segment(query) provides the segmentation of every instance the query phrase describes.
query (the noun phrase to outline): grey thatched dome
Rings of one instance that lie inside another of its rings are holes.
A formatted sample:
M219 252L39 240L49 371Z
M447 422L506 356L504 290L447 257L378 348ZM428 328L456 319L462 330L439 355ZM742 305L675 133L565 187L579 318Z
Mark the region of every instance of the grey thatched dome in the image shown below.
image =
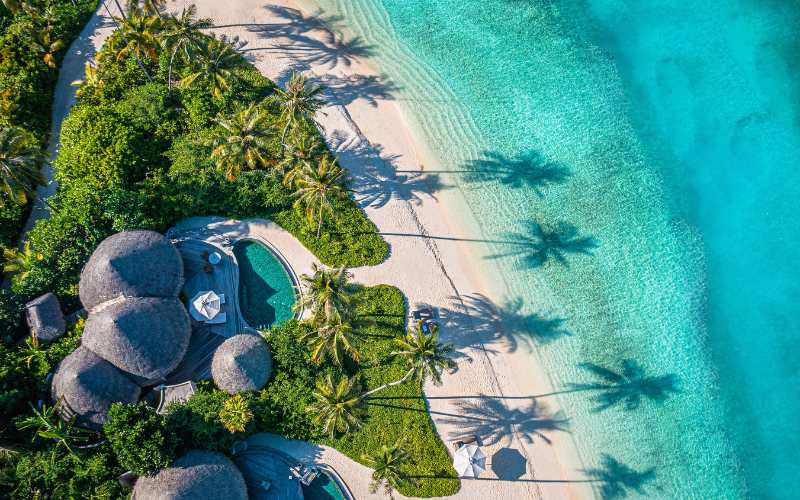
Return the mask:
M58 403L62 416L68 419L75 415L78 425L99 430L107 418L108 409L113 402L133 403L139 400L140 388L112 365L84 347L79 347L63 359L57 368L52 381L51 392L53 401Z
M265 342L260 336L248 334L239 334L228 339L219 346L214 354L211 369L213 380L219 388L231 394L244 391L257 390L264 386L269 378L272 370L272 360L270 352Z
M137 230L121 232L106 238L96 249L82 271L79 287L80 299L86 309L90 310L102 303L120 296L143 297L177 297L183 283L183 263L179 252L163 235L152 231Z
M26 319L32 335L42 342L45 343L51 342L63 336L66 330L66 322L64 317L57 297L52 293L47 293L26 304Z
M197 500L214 499L247 500L248 496L245 482L241 473L232 461L220 453L203 450L192 450L174 462L172 467L163 469L152 477L142 476L136 482L132 496L132 500Z
M130 297L109 301L94 310L88 317L82 338L82 344L118 368L142 379L142 383L159 380L174 370L183 358L188 347L191 331L189 316L181 302L176 298L142 298Z

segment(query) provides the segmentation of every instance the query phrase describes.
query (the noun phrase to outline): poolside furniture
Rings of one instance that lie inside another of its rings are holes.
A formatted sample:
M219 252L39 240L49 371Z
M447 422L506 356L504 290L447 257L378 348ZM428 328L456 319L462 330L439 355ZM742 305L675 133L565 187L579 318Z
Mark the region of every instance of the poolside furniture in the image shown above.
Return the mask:
M212 319L205 321L205 323L213 325L218 324L223 324L227 322L227 314L223 312L218 314Z
M30 329L31 335L38 341L42 343L49 343L63 336L66 330L66 323L57 297L52 293L47 293L26 304L25 309L26 321Z
M213 265L217 265L221 262L222 258L221 254L218 252L214 251L209 255L208 260L209 264Z
M291 472L299 479L300 483L308 487L319 474L319 470L315 466L306 464L299 464L290 468Z
M190 312L197 321L207 322L214 319L221 311L221 305L222 303L219 296L213 291L201 291L194 296L190 302Z
M478 477L486 468L486 455L481 451L480 447L474 444L468 444L460 447L455 454L453 465L460 477L473 478Z
M412 314L414 319L418 321L422 321L431 320L437 317L436 311L432 308L427 306L426 307L422 307L415 310Z
M467 444L475 444L482 447L482 443L480 439L477 435L469 435L471 436L466 436L462 438L452 441L453 445L456 450Z

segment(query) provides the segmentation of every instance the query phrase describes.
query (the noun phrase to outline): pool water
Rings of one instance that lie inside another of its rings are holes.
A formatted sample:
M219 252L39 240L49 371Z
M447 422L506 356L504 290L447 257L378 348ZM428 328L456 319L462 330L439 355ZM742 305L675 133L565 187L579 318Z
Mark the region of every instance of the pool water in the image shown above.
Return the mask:
M295 301L295 294L292 281L285 267L275 255L265 246L255 241L248 240L237 243L234 249L234 254L238 262L240 275L239 292L239 302L241 312L246 322L252 327L258 329L264 329L288 320L293 317L292 307Z
M335 480L326 473L322 471L309 486L303 486L303 492L305 500L344 500L345 497L339 488Z

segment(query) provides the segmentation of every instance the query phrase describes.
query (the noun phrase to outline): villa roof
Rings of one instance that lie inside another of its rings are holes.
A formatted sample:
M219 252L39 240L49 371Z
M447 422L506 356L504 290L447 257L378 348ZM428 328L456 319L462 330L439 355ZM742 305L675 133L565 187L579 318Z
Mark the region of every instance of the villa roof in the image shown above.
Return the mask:
M150 385L149 381L157 381L162 379L176 368L185 355L191 335L191 329L189 317L182 303L176 298L155 298L121 297L117 299L106 302L92 312L87 319L82 339L83 345L118 368L135 376L140 385Z
M265 342L260 336L251 334L238 334L228 339L217 348L212 361L211 370L213 380L219 388L231 394L259 389L265 385L270 376L272 368L272 360L270 352Z
M79 347L62 360L57 368L52 381L51 392L53 400L58 403L61 414L68 419L75 415L77 425L99 430L106 420L109 407L114 402L134 403L139 400L140 388L112 365L84 347Z
M66 323L57 297L52 293L47 293L26 304L26 316L27 322L32 334L39 340L43 342L51 342L62 336L66 330Z
M82 271L79 287L80 300L89 311L102 303L120 296L139 297L177 297L184 281L183 262L177 249L162 235L154 231L137 230L120 232L103 240L92 255Z
M192 450L174 462L173 466L161 470L152 477L143 476L138 479L133 490L132 500L149 500L153 499L166 500L194 500L215 499L246 500L248 497L246 485L241 473L232 461L220 453L203 450Z

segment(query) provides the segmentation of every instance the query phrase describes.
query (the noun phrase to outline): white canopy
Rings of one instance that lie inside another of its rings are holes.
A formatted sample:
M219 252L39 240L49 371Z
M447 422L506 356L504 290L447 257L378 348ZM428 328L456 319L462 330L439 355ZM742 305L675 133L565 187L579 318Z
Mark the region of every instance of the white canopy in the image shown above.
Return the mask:
M478 477L486 468L486 456L477 445L471 444L462 446L455 452L454 463L454 467L460 477Z
M204 292L199 292L191 302L193 316L200 316L199 320L209 320L214 318L221 312L221 301L219 296L213 291L208 291Z

